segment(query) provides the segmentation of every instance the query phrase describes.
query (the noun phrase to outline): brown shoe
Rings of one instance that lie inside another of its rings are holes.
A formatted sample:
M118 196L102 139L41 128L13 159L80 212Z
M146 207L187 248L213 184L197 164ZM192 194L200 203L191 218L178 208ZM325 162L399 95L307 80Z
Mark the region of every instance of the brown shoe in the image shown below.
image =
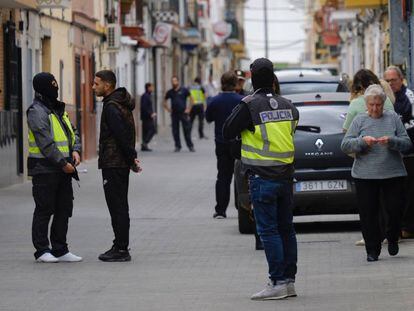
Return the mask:
M404 239L413 239L414 237L414 233L409 231L403 230L401 232L401 237Z

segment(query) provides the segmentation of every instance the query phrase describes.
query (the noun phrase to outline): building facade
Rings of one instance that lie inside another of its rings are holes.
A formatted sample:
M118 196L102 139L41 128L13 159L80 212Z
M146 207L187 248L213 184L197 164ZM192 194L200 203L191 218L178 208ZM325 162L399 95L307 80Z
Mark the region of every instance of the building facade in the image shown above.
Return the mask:
M171 86L171 76L178 75L182 85L189 86L197 76L207 83L210 76L217 82L223 72L240 67L245 57L243 21L243 7L246 0L106 0L1 0L0 8L0 188L26 180L27 136L28 131L25 112L33 100L32 78L35 74L42 71L51 72L56 78L59 85L59 99L67 104L66 108L74 125L80 131L82 146L82 160L94 159L97 154L100 117L103 103L95 97L91 89L95 72L102 69L112 69L116 74L119 87L126 87L136 102L134 114L136 122L137 142L141 141L139 109L140 97L144 92L144 83L151 82L155 85L154 100L154 109L157 113L158 132L170 131L170 117L162 107L164 95Z

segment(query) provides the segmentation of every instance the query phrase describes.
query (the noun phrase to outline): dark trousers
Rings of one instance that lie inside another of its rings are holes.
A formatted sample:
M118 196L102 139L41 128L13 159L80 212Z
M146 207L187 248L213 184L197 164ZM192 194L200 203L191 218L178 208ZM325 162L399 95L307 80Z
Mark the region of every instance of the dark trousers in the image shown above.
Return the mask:
M217 171L218 169L216 184L215 188L216 196L216 204L215 209L217 213L221 214L225 214L227 208L229 203L230 197L231 182L232 180L234 169L234 163L235 159L232 157L231 150L231 145L226 143L222 143L216 142L216 147L215 151L217 159Z
M269 269L269 278L276 284L279 282L285 282L289 280L295 280L295 276L297 271L297 244L296 235L293 224L293 194L292 183L288 181L267 180L253 175L249 177L249 189L256 223L257 231L263 244Z
M51 252L54 256L58 257L62 256L68 252L66 237L68 229L68 219L72 216L73 206L73 192L71 180L71 176L63 173L51 173L47 174L42 174L33 176L32 183L32 192L35 203L35 208L33 216L32 229L32 241L36 251L34 255L36 259L47 252ZM52 214L53 217L50 234L50 241L52 248L50 251L49 245L48 232L49 224Z
M114 232L115 238L113 242L114 246L122 250L127 250L129 243L129 232L130 224L128 198L129 176L130 168L104 168L102 170L103 184L105 197L111 218L112 227Z
M172 122L172 129L173 137L175 142L175 146L176 148L181 149L180 131L179 128L180 122L181 122L184 134L184 137L188 148L192 148L193 144L191 140L191 124L189 119L188 114L182 113L173 113L171 114Z
M406 179L405 192L405 207L402 222L402 229L403 229L409 232L414 233L414 157L404 157L404 164L406 168L408 174L408 178Z
M142 141L144 146L148 145L155 134L156 132L154 119L149 119L147 120L142 120Z
M198 126L199 136L200 138L204 138L203 128L204 126L204 105L202 104L197 104L193 106L191 110L190 115L191 129L193 126L193 124L196 117L198 117Z
M404 189L405 177L397 177L399 178L379 179L355 179L362 233L365 241L366 253L379 255L381 250L381 243L384 235L381 232L381 228L379 216L381 212L381 197L386 217L386 223L385 236L389 242L397 242L400 234L402 213L404 206Z

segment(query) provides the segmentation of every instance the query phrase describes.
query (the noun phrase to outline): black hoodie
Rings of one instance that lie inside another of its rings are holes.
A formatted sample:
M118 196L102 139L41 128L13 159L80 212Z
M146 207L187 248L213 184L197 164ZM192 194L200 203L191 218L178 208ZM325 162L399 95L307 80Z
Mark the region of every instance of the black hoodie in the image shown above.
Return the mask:
M135 104L130 95L125 88L118 88L103 99L103 109L101 119L99 146L99 153L98 168L124 168L132 166L137 155L135 148L135 125L132 112L135 108Z

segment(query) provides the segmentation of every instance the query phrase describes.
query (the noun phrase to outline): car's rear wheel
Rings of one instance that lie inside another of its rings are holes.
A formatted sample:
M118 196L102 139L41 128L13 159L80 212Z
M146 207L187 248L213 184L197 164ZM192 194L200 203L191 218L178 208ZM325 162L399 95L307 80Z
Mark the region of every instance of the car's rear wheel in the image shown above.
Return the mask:
M239 207L238 210L238 218L239 232L242 234L253 234L254 232L254 224L250 216L250 212L249 212L245 209L241 207Z

